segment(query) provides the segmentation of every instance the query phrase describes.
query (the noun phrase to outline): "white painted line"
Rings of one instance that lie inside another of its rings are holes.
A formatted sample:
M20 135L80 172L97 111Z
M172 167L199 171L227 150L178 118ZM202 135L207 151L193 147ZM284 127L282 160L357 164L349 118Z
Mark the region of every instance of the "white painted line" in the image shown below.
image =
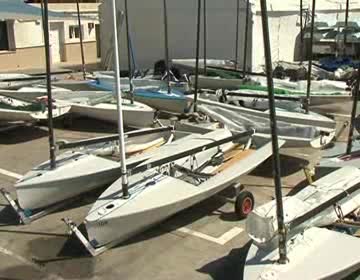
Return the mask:
M334 113L328 113L331 115L338 117L351 118L351 116L349 115Z
M200 232L189 229L185 227L184 227L177 229L177 231L194 236L220 245L225 245L225 244L236 236L244 231L242 228L236 227L233 228L221 236L217 238L208 235Z
M11 251L2 247L0 247L0 253L14 258L25 264L26 264L35 268L39 271L43 270L37 265L35 263L28 260L23 257L18 255Z
M39 272L46 273L46 279L53 280L63 280L63 278L55 274L49 273L47 273L45 269L34 262L30 261L23 257L7 249L0 246L0 253L12 257L16 259L24 264L31 266Z
M18 179L20 179L24 176L10 171L9 171L0 168L0 174L10 177Z

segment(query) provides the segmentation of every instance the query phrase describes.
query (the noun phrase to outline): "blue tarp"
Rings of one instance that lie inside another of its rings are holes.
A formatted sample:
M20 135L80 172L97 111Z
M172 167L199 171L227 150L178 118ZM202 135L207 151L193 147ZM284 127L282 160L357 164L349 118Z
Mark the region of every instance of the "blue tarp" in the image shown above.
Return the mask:
M352 58L348 57L334 58L336 57L324 57L326 58L321 58L319 61L320 67L328 71L335 71L339 68L348 66L349 67L358 68L360 65L358 61L353 61Z
M27 4L22 0L0 0L0 20L14 19L23 20L32 20L41 19L42 14L40 8ZM49 19L54 19L75 18L60 12L53 12L49 11Z

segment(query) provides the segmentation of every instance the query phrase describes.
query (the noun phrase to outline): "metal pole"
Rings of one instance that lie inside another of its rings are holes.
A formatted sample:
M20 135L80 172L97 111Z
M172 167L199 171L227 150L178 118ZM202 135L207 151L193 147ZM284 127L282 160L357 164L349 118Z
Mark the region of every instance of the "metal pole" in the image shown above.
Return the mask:
M272 69L271 50L270 43L268 22L267 7L266 0L260 0L261 4L262 25L263 29L264 48L265 52L266 71L268 87L269 99L270 117L271 133L272 137L273 159L274 176L277 211L277 215L279 238L279 263L284 264L287 262L286 242L286 229L284 223L283 203L282 198L281 176L279 151L278 144L277 128L274 93L274 87L272 75Z
M236 26L235 43L235 70L239 69L238 68L238 57L239 33L239 23L240 5L240 0L236 0Z
M196 48L196 57L195 76L195 87L194 106L194 112L197 112L197 107L198 89L198 84L199 66L199 60L200 42L200 30L201 12L201 0L198 0L198 5L197 24L197 29Z
M44 6L43 1L45 0L40 0L41 5L41 9L42 21L43 26L44 24Z
M85 59L84 55L83 40L83 35L81 23L80 10L79 4L79 0L76 0L77 9L78 25L79 29L80 43L81 52L82 68L83 75L84 81L86 78Z
M122 193L124 198L128 198L130 197L128 189L128 182L126 162L125 151L124 129L123 124L122 101L121 89L120 80L120 74L119 51L118 36L117 17L116 0L112 0L113 22L114 53L115 71L115 87L117 99L118 121L119 142L120 150L121 173L122 183Z
M312 15L311 24L310 43L310 55L308 63L308 67L307 86L307 91L305 109L306 109L306 113L309 113L310 100L311 84L311 75L312 69L313 49L313 43L314 25L315 17L316 5L315 7L316 0L313 0L312 5Z
M301 64L303 61L303 47L304 43L303 45L304 40L303 29L303 0L300 0L300 52L301 50L300 58Z
M207 11L206 4L206 0L204 0L203 12L203 16L204 34L204 51L203 49L204 55L204 75L207 75L207 24L206 9Z
M250 0L247 0L246 11L246 16L245 31L244 48L244 55L243 60L244 58L243 65L243 74L244 78L246 76L247 68L247 56L248 38L249 23L250 11Z
M44 32L45 50L46 70L47 89L48 109L48 122L49 136L50 158L50 165L51 169L56 168L56 157L55 152L56 148L55 144L53 124L53 106L52 99L51 76L51 67L50 52L49 33L49 29L48 6L48 0L44 0L44 13L43 11L44 19L44 24L43 28Z
M347 41L347 29L348 25L349 9L349 0L346 1L346 7L345 20L345 24L344 41L344 55L346 56L347 51L346 47Z
M133 72L131 62L131 58L130 37L129 26L128 7L128 0L125 0L125 14L126 24L127 42L128 61L128 67L129 75L128 73L129 78L130 94L131 103L133 104L134 102L134 96L132 80Z
M350 126L349 131L347 147L346 154L351 154L353 141L353 135L354 131L355 121L357 110L357 106L359 95L360 75L360 66L357 71L357 78L355 86L353 89L353 104L351 118Z
M170 73L169 60L169 56L168 37L168 28L167 13L167 9L166 0L163 0L163 4L164 20L164 28L165 46L165 60L167 79L167 90L169 95L171 93L170 82Z

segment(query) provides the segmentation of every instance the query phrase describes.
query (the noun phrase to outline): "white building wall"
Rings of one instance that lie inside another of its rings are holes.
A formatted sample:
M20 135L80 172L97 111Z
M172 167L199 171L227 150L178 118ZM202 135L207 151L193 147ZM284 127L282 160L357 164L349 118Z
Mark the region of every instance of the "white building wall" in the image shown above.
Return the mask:
M96 41L95 29L95 25L91 32L89 32L88 23L91 23L98 24L98 21L92 20L86 20L82 19L81 22L82 27L83 25L83 42L89 42ZM80 41L80 39L78 38L70 38L70 34L69 29L70 31L70 26L78 26L78 21L76 20L65 20L64 23L65 40L65 44L70 43L76 43Z
M300 28L298 25L299 20L299 16L293 12L280 12L278 13L269 13L269 19L268 17L269 26L271 50L273 62L281 60L284 61L294 61L296 50L299 46L298 42L299 38ZM265 63L262 22L261 16L257 13L254 17L253 41L253 45L258 47L253 49L252 57L253 63L253 71L259 71Z
M15 44L16 48L39 47L44 45L43 37L42 24L40 20L36 21L15 21L14 24L14 34Z
M292 11L274 12L268 11L268 18L270 33L270 38L272 57L272 62L281 61L298 61L301 50L300 49L300 17L297 11ZM261 68L265 63L263 44L263 40L261 16L259 10L254 17L253 36L252 40L254 46L259 46L253 49L252 57L253 65L253 70L256 71ZM345 16L345 12L342 8L338 10L318 10L316 14L316 21L325 21L332 25L336 24L337 21L344 21ZM360 12L353 11L349 13L349 21L356 21L360 26Z
M163 0L154 0L150 1L136 0L128 1L129 9L129 23L134 51L139 68L152 68L155 61L159 60L164 58L164 35L163 12ZM207 52L208 58L229 59L234 59L235 55L236 8L236 1L232 0L207 0L207 27L208 31ZM191 58L195 57L196 51L196 33L197 11L197 1L189 0L167 0L168 10L169 52L170 58ZM106 60L107 54L113 48L112 37L112 14L110 1L105 1L100 7L101 39L102 61ZM123 24L120 37L120 45L121 67L127 70L127 60L126 33L125 24ZM240 28L239 39L239 51L240 65L242 65L242 59L244 36L244 28ZM241 4L240 26L245 26L245 0ZM117 0L118 11L124 10L124 0ZM251 39L248 50L251 54ZM248 36L251 38L251 31Z

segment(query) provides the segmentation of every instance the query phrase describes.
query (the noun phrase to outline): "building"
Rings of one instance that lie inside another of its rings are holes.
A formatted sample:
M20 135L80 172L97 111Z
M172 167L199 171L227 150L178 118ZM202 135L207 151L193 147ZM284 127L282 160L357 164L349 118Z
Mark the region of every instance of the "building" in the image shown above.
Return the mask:
M26 4L19 0L5 0L0 3L0 71L5 71L18 70L30 68L43 68L45 64L44 43L40 4ZM76 3L49 3L50 15L50 27L49 25L52 64L77 64L81 63L80 47L80 35L76 11ZM97 62L100 55L100 48L97 43L99 36L98 3L80 3L81 19L81 28L83 36L85 59L86 63L93 63Z
M164 43L163 0L146 1L142 0L130 0L129 5L129 23L132 47L136 62L139 68L152 68L155 61L164 58ZM288 61L298 61L305 52L302 48L306 48L300 42L300 0L268 0L268 17L273 61L283 60ZM206 0L207 6L207 58L226 59L235 59L235 50L237 1L231 0ZM197 10L197 0L167 0L168 10L169 50L171 58L195 58ZM260 1L251 0L251 11L249 29L247 63L254 72L264 65L264 54L261 18ZM101 24L101 38L102 60L104 64L108 63L107 58L113 47L112 38L112 20L111 1L105 1L99 8ZM326 18L330 25L343 20L345 13L346 0L316 0L316 21L321 22ZM239 63L241 68L243 58L246 0L240 0ZM123 24L120 31L120 45L121 67L127 68L127 55L125 25ZM350 8L349 21L359 21L360 4L350 0ZM312 0L303 0L303 12L310 11ZM118 11L124 11L124 0L117 0Z

